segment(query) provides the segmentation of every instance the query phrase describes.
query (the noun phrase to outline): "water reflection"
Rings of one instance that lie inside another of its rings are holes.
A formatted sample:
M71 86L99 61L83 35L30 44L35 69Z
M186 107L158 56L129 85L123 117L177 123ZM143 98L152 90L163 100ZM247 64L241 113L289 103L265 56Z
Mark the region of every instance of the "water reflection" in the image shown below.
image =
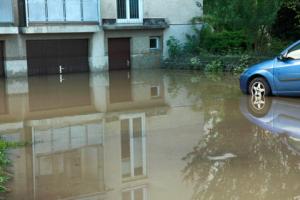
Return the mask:
M32 141L32 145L23 148L10 151L10 158L14 161L11 170L15 178L8 184L13 191L7 195L7 199L122 199L148 200L151 196L156 199L175 199L179 196L183 197L191 195L192 190L182 182L181 171L185 163L181 160L184 152L188 152L199 136L198 130L202 127L203 113L191 109L191 102L178 107L178 100L185 98L187 92L184 88L176 98L165 92L169 90L168 76L160 71L132 72L113 72L90 75L82 74L64 76L62 83L59 77L55 76L10 80L3 82L3 98L7 100L1 109L8 111L0 114L0 132L7 140L24 141ZM174 124L183 113L193 118L182 119ZM181 134L190 129L189 138ZM176 187L179 192L170 192ZM178 147L179 141L183 143Z
M241 110L245 117L250 121L260 127L274 134L277 134L283 137L289 145L290 149L296 150L294 152L300 153L299 144L300 146L300 103L299 99L294 99L273 97L273 98L262 97L258 99L249 97L247 98L245 97L241 99Z
M213 199L287 199L298 198L300 189L300 174L297 133L299 132L298 123L300 107L296 100L290 101L283 99L250 99L240 96L238 80L229 76L209 76L196 72L150 70L148 71L114 72L89 75L81 74L64 76L62 83L60 77L54 76L39 78L19 79L0 82L1 93L0 116L0 132L6 139L20 141L32 141L32 145L23 148L10 151L10 157L14 163L10 170L14 175L14 179L8 184L12 190L5 198L10 199L72 199L133 200L172 199L176 200Z

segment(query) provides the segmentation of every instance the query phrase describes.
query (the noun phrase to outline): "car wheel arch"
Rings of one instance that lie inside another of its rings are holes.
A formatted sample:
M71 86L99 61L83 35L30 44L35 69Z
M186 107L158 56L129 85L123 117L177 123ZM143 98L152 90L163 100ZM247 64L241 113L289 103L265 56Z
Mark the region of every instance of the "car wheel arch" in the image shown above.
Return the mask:
M255 74L251 76L250 76L248 80L247 81L247 88L248 88L252 80L254 80L256 78L261 78L265 79L265 80L269 86L271 91L271 94L273 94L273 90L272 86L269 81L267 77L261 74Z

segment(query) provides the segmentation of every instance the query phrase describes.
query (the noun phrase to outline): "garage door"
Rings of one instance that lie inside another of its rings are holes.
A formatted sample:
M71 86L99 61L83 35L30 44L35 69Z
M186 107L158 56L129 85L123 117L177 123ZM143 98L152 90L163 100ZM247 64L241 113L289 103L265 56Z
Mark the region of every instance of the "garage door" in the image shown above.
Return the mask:
M66 40L31 40L27 41L27 51L28 71L28 75L43 75L75 73L84 72L89 72L88 57L88 39L68 39Z
M0 77L4 77L4 42L2 41L0 41Z

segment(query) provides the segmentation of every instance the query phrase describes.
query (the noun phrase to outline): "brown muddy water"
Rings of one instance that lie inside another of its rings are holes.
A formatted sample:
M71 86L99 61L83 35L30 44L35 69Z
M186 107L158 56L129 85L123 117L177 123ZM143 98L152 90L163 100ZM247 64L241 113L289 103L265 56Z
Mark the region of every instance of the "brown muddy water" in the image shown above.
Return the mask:
M61 77L57 76L36 77L25 79L1 80L0 85L0 134L9 141L28 141L32 143L26 147L9 151L9 158L13 161L9 170L14 176L8 185L11 191L6 195L5 199L28 200L54 200L58 199L89 200L220 200L300 199L300 100L284 98L268 98L256 99L245 96L240 93L237 79L229 75L206 75L199 72L151 70L147 71L118 72L95 74L74 74Z

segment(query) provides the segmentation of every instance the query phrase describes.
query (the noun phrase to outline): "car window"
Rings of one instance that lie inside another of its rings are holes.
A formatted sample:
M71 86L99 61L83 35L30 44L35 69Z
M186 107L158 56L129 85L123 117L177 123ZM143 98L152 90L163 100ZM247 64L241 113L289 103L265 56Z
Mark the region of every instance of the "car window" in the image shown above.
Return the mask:
M290 50L287 55L288 58L293 59L300 59L300 44L297 45Z

